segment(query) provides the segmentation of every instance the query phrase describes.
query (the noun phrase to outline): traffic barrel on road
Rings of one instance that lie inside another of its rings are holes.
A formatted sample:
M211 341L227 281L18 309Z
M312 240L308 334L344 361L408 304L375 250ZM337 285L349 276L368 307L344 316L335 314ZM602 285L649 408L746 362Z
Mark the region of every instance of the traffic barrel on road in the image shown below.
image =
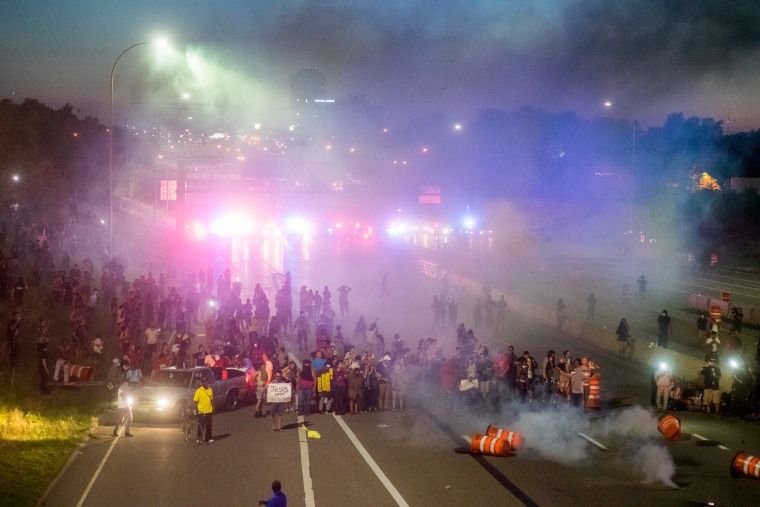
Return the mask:
M716 305L712 305L710 308L710 318L716 322L716 323L720 323L721 321L721 310L720 306Z
M600 409L600 385L599 378L595 376L589 379L589 392L588 397L586 401L586 408L595 409Z
M513 432L506 429L502 429L494 427L489 425L486 432L487 436L490 436L506 440L512 448L517 448L524 445L524 439L522 435L518 433Z
M470 447L472 452L481 454L499 456L507 456L511 449L510 443L505 439L487 435L475 434L471 440Z
M730 473L732 477L741 477L743 476L756 478L760 478L760 457L752 456L744 451L739 451L734 457L730 469Z
M723 291L721 295L721 300L724 302L730 302L730 292L726 291Z
M94 373L93 367L86 366L72 365L69 371L69 379L73 381L90 381Z
M674 441L681 439L681 425L680 420L676 417L671 415L667 415L659 418L658 428L659 432L664 436L666 440Z

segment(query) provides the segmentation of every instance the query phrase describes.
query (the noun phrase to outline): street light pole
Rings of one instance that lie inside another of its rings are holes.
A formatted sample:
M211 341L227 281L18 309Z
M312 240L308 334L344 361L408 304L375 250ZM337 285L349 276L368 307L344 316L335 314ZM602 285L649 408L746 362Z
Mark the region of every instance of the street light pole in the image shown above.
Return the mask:
M109 116L109 157L108 161L109 177L109 253L113 256L113 233L114 211L113 165L113 160L114 156L113 151L114 140L113 123L114 83L115 71L119 61L127 52L136 47L150 44L153 42L140 42L127 47L116 59L111 70L110 83Z
M114 92L114 83L115 71L120 60L126 53L132 49L140 46L152 44L165 45L167 41L161 40L136 43L123 50L116 59L111 70L110 81L109 112L109 157L108 161L109 179L109 253L113 255L113 234L114 212L113 164L113 149L114 139L113 114Z

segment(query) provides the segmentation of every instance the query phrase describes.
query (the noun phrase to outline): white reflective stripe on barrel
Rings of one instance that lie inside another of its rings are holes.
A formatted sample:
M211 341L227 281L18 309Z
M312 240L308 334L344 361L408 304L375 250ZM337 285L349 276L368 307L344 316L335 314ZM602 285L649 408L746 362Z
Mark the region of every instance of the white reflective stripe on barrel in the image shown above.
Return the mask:
M507 436L507 440L510 444L510 446L513 440L513 437L514 433L510 431Z
M496 452L495 448L498 440L499 439L493 438L490 445L490 454L495 456Z
M479 444L479 449L481 453L484 453L485 451L485 444L486 436L484 436L480 439Z

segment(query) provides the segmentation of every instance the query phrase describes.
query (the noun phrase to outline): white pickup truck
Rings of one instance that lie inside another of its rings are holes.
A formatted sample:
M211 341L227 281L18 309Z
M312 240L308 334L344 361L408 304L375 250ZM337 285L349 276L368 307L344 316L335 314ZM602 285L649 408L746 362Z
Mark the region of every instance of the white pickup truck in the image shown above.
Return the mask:
M133 414L136 419L159 419L180 420L186 406L193 403L194 393L201 383L201 378L206 378L213 391L213 400L214 412L225 410L235 410L242 403L249 402L255 391L245 370L240 368L220 368L198 367L180 369L169 367L156 372L148 383L132 391L133 405Z

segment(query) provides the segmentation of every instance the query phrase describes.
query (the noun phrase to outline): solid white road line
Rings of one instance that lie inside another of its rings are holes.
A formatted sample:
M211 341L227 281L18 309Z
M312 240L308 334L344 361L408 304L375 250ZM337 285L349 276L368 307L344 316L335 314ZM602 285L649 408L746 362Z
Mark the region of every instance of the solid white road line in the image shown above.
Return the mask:
M344 421L342 417L333 414L333 416L369 466L394 499L399 506L404 507L409 507L409 505L389 480L361 443L353 432Z
M589 436L583 433L578 433L579 437L580 436L586 440L600 448L600 449L606 451L610 449L596 440Z
M698 439L703 441L707 441L708 439L698 434L694 433L692 433L692 437L693 436Z
M304 416L297 416L300 452L303 483L305 495L305 505L308 507L315 507L315 501L312 480L310 472L310 464L306 431L302 430L301 426L304 422Z
M116 444L120 437L113 438L113 440L107 452L102 459L99 465L88 484L79 501L76 505L76 507L81 507L86 499L90 491Z

